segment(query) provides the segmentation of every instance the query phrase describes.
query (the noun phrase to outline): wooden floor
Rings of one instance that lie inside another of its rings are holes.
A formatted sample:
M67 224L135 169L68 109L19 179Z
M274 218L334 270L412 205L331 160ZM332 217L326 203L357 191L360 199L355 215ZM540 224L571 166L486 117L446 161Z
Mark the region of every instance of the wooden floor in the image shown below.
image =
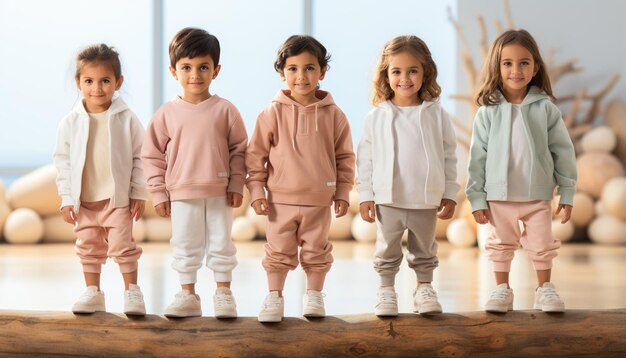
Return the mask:
M69 311L72 304L84 288L81 269L71 244L46 244L23 246L0 244L0 310ZM554 261L553 280L568 309L586 309L590 310L626 308L626 247L604 246L589 244L565 244ZM433 285L438 292L445 313L480 311L495 285L490 264L484 252L476 248L468 249L453 248L446 242L440 242L440 266L435 272ZM326 280L325 295L327 315L346 315L372 312L375 303L378 278L372 267L374 245L349 242L334 242L335 262ZM165 243L142 243L144 254L140 260L139 283L144 293L148 313L160 315L180 288L176 272L170 267L171 259L169 245ZM237 243L239 264L234 272L233 289L240 316L256 316L267 292L265 273L261 266L263 242L255 241L248 243ZM533 292L536 285L535 274L525 252L519 249L513 262L511 285L515 293L515 310L532 309ZM116 264L110 260L103 268L102 289L106 294L107 312L121 312L123 301L123 283ZM285 316L299 316L301 312L301 297L305 287L304 273L299 268L288 276L285 291ZM415 275L403 261L396 283L401 313L411 313L411 298L415 285ZM201 296L204 316L213 316L212 297L214 287L211 271L204 266L199 273L198 292Z

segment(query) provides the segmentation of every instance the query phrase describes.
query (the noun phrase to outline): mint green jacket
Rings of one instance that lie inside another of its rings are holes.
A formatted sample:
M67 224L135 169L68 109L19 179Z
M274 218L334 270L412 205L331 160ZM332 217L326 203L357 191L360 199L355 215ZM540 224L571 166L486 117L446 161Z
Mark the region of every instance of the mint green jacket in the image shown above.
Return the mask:
M575 151L560 112L547 95L534 85L523 101L520 107L528 139L530 151L530 184L528 201L539 200L551 200L556 186L560 195L560 204L573 205L573 199L577 177ZM480 107L474 121L468 168L468 180L466 188L466 194L472 206L472 211L488 209L487 201L508 201L507 189L509 152L510 146L512 105L502 95L500 104Z

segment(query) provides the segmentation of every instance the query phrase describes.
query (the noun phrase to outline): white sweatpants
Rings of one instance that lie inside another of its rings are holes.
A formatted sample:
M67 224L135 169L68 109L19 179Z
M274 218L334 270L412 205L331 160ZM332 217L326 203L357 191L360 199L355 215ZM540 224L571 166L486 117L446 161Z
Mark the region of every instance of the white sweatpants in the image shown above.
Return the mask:
M172 236L170 243L174 260L171 267L180 274L180 284L192 284L197 282L197 271L201 268L204 257L206 256L206 266L214 271L214 282L230 282L232 278L232 270L237 266L236 249L231 238L232 216L232 208L228 207L225 196L200 199L171 201L171 210Z

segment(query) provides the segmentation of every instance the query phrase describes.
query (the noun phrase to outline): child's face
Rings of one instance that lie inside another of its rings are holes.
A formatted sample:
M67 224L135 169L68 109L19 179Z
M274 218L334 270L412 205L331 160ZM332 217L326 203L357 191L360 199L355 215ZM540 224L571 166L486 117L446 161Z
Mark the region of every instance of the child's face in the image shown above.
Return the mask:
M221 65L215 66L210 55L205 55L192 58L187 57L179 59L176 63L176 68L169 68L172 75L181 85L183 89L183 100L192 103L199 103L207 99L211 96L209 92L209 88L212 80L216 78L221 68Z
M326 68L321 68L317 57L308 52L304 52L295 56L288 57L285 62L285 66L280 74L282 79L286 82L288 87L291 91L291 97L297 102L303 105L307 105L317 101L315 94L317 88L318 82L325 77Z
M388 78L388 82L394 94L391 100L395 105L402 106L413 106L421 104L421 100L418 96L418 92L421 88L423 84L424 71L423 66L420 60L409 52L401 52L389 56L389 64L387 72Z
M94 63L85 65L80 71L80 75L76 82L84 98L84 103L86 111L90 113L100 113L106 111L110 107L114 93L120 88L123 82L123 77L116 78L113 68L107 64Z
M526 94L526 90L528 85L536 73L538 68L531 53L526 48L519 44L508 44L503 47L501 53L501 58L499 66L500 70L500 78L504 92L504 95L510 102L521 103Z

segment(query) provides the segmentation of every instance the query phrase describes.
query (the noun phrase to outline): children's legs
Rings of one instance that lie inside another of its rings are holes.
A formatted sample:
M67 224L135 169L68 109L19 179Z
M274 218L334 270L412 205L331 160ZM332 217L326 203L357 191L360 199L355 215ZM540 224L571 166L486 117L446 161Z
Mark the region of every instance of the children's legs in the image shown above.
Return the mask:
M298 263L298 243L296 238L299 222L298 206L281 204L269 203L269 209L268 222L266 230L266 235L265 254L262 263L267 273L269 291L278 291L281 297L288 271L296 268Z
M83 267L84 278L87 286L96 286L100 289L100 280L101 266L106 262L107 254L106 230L101 225L98 219L98 214L106 205L108 201L103 202L87 203L81 204L77 220L77 224L74 228L74 232L77 238L74 249L78 256Z
M521 234L518 221L520 217L518 202L507 202L491 201L488 202L490 214L490 234L487 241L486 248L489 258L493 263L494 272L496 273L496 280L507 280L504 282L498 282L498 284L504 283L508 283L508 274L515 251L519 246L519 238Z
M509 272L501 272L495 271L494 274L495 274L496 284L498 285L506 283L508 288L509 287Z
M551 269L546 269L548 270L536 270L538 283L538 287L543 287L543 283L550 282L551 276Z
M409 265L416 273L418 283L428 283L432 282L434 268L438 267L438 259L437 255L438 245L435 237L436 213L436 209L421 209L419 210L405 210L407 217L408 236L407 245L408 252L407 257L407 261Z
M326 275L330 269L333 261L332 250L333 246L328 239L328 233L330 228L331 216L331 210L329 207L307 206L298 206L301 217L301 222L297 234L297 241L301 244L300 257L301 265L307 276L307 290L322 291L324 284Z
M134 284L136 285L138 281L138 270L134 270L136 271L126 273L122 273L123 278L125 286L125 290L128 290L130 284Z
M100 217L107 231L108 247L107 255L115 260L118 264L124 280L126 290L128 290L130 284L137 284L137 280L138 260L142 253L142 248L137 245L132 235L132 218L130 212L129 207L117 208L112 208L108 206L101 213Z
M84 272L84 277L86 285L87 286L96 286L100 291L100 278L101 274L99 273Z
M231 239L232 217L232 208L228 207L225 197L205 198L204 200L206 208L205 219L207 230L206 250L207 254L206 266L214 272L214 279L218 287L223 287L230 288L230 284L232 280L232 272L237 264L236 254L237 250Z
M377 233L374 266L375 271L380 275L380 287L391 287L395 286L395 278L403 258L402 247L402 237L406 226L404 221L406 217L404 210L386 206L376 205L376 215Z
M206 249L206 238L205 207L204 200L200 199L194 200L171 201L171 213L172 235L170 242L173 259L172 268L179 273L179 278L182 290L189 290L191 294L195 294L195 284L197 280L197 272L202 266L202 262L204 258Z

